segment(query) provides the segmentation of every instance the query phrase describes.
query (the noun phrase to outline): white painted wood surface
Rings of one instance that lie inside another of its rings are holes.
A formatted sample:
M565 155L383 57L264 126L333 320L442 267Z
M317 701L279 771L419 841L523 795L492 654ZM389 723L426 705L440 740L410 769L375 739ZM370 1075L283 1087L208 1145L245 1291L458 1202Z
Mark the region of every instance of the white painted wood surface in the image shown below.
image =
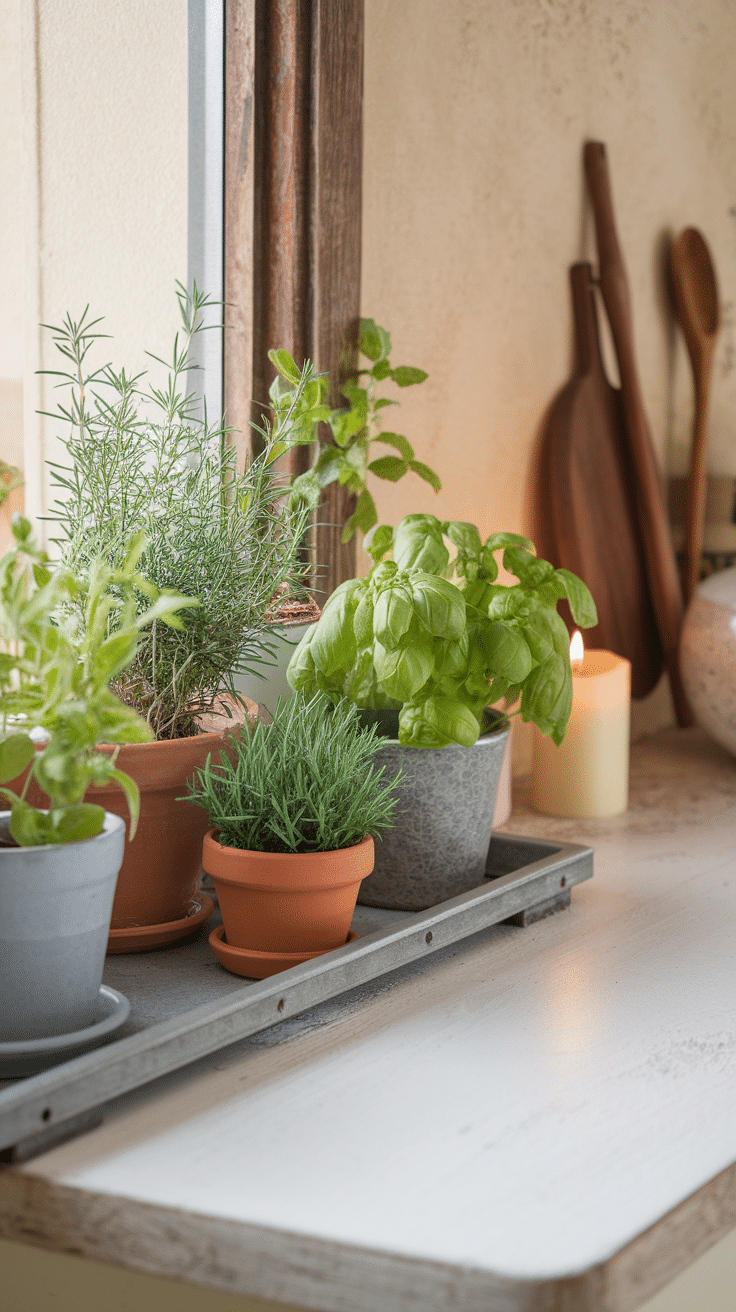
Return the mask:
M672 730L633 747L631 809L608 822L557 821L530 813L522 798L507 827L509 831L554 836L595 846L595 879L574 890L571 909L525 929L498 926L389 981L362 990L359 1001L329 1003L308 1021L297 1019L123 1101L97 1131L0 1176L0 1234L218 1287L335 1312L417 1309L603 1309L614 1312L636 1307L736 1223L736 815L736 762L694 730Z

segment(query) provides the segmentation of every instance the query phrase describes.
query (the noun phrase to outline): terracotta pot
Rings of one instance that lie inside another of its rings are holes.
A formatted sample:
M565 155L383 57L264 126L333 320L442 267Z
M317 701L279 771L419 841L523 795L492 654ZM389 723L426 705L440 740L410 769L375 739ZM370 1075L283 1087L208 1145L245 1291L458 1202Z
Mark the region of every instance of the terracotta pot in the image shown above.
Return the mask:
M211 829L204 838L202 864L215 882L228 944L233 947L269 953L313 953L330 951L346 943L361 881L373 869L374 853L373 839L369 836L353 847L332 851L300 854L245 851L220 845Z
M140 790L140 817L133 842L126 835L125 850L114 902L111 926L112 930L147 925L161 925L186 917L197 885L201 864L201 844L208 825L207 812L193 804L176 800L186 792L186 782L196 768L201 767L210 751L217 760L230 731L224 730L188 738L140 744L122 744L115 764L136 781ZM123 791L113 784L88 788L86 799L99 804L128 822L129 815Z

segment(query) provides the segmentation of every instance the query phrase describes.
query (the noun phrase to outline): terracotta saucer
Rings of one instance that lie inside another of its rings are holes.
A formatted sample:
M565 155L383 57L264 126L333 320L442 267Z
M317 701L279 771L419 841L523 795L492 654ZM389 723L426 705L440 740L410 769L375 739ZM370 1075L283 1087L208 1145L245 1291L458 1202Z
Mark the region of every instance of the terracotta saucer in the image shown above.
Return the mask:
M230 946L224 939L224 924L213 929L209 937L210 947L222 965L232 973L246 978L261 979L325 954L326 950L304 953L279 953L258 951ZM356 941L359 936L352 930L345 942L350 943Z
M183 918L167 923L111 929L109 934L107 950L107 954L118 954L150 951L170 945L188 937L214 913L214 902L203 893L198 893L192 907L191 913Z

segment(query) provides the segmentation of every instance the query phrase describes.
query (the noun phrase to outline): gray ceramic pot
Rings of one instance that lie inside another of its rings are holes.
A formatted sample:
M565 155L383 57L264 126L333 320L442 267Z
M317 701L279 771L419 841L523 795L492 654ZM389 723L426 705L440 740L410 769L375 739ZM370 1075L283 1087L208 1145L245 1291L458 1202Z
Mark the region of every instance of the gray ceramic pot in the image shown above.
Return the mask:
M103 833L83 842L22 848L0 847L0 1041L26 1040L70 1033L94 1023L118 872L122 861L126 824L116 815L106 813ZM0 826L8 821L10 812L0 812Z
M482 882L491 838L496 792L509 730L503 727L482 735L471 749L454 744L440 749L408 748L388 739L376 758L390 779L401 766L407 775L400 785L394 825L375 846L375 871L360 884L359 904L403 910L422 910L475 887Z

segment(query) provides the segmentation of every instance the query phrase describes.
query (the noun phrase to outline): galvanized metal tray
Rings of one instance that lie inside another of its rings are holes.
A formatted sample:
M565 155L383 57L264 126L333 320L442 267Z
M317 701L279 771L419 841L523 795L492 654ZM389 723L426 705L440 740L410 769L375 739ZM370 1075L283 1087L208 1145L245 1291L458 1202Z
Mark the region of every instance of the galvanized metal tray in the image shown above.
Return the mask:
M108 957L103 981L127 996L132 1006L128 1022L107 1045L24 1079L0 1080L0 1163L21 1162L101 1122L105 1105L129 1092L230 1045L278 1025L501 922L525 926L569 904L571 887L593 876L593 851L587 847L498 833L492 839L483 885L423 912L399 912L357 906L352 927L360 937L350 944L265 980L249 982L227 973L214 959L206 939L220 916L211 918L190 943L150 953Z

